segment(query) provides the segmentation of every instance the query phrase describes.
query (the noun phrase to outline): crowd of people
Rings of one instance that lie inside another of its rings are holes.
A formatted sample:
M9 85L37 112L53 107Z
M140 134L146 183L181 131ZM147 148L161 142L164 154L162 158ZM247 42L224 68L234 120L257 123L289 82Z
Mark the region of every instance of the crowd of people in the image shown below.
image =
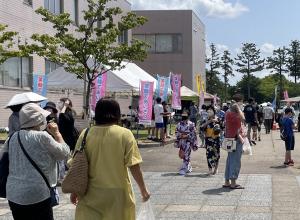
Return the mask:
M254 98L249 98L245 104L241 95L235 95L230 103L224 103L221 108L212 104L207 106L202 104L200 112L194 102L190 107L189 111L185 110L182 114L182 121L176 125L176 138L175 147L179 148L179 156L183 162L179 170L179 175L184 175L192 171L191 158L191 151L195 151L199 148L205 148L207 161L208 171L209 175L214 175L218 173L218 168L220 156L220 150L224 139L229 138L235 138L236 150L228 152L225 171L225 182L223 187L229 187L233 189L244 189L236 181L238 178L241 165L241 158L243 151L243 145L248 143L253 146L257 144L257 141L261 141L262 126L264 126L266 134L270 134L276 120L278 120L281 132L284 136L286 151L284 165L293 167L294 163L291 156L291 152L294 148L295 143L294 132L295 127L293 118L295 114L293 108L288 104L284 109L282 114L276 115L271 103L267 103L264 107L256 103ZM197 134L199 134L200 142L197 141Z
M75 150L80 148L84 138L86 130L79 134L74 124L75 113L71 99L61 98L58 103L48 102L43 109L36 103L26 103L10 107L13 113L9 119L10 133L2 151L8 151L9 157L9 172L6 189L10 208L15 219L53 219L52 203L48 185L54 187L63 180L67 167L67 160ZM119 125L121 120L120 105L112 98L102 98L97 103L95 110L95 125L87 130L86 143L85 149L89 166L88 175L88 188L86 194L82 196L72 193L69 200L76 205L75 219L135 219L135 201L128 172L130 171L139 188L143 201L147 201L151 196L145 184L140 166L142 159L135 138L130 130ZM175 133L176 138L175 145L178 149L178 157L183 160L178 174L183 175L192 172L191 153L199 148L205 148L209 176L218 173L219 163L222 145L225 139L234 139L234 150L228 151L224 175L224 188L237 189L244 189L237 183L241 166L241 159L245 142L255 146L257 141L261 141L262 124L268 135L276 118L271 103L264 107L257 105L252 97L245 105L242 94L233 96L231 103L224 103L221 108L214 105L202 105L200 111L195 103L191 104L190 108L183 111ZM152 124L149 128L149 138L164 142L169 136L167 127L170 114L167 103L157 97L153 107ZM284 165L289 166L295 165L291 153L295 146L294 129L294 110L288 105L284 110L284 114L280 119L281 136L285 143L286 151ZM37 171L38 167L44 173L45 179Z

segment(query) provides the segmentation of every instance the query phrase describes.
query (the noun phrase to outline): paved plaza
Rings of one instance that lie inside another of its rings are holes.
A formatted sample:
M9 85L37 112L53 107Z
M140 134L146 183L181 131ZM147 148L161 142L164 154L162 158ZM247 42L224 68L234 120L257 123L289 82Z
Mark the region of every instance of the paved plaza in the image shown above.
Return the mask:
M263 135L263 141L258 143L254 148L253 156L244 156L243 160L241 173L238 183L244 186L245 190L233 190L222 188L224 166L226 155L224 151L222 151L221 163L218 175L212 176L207 175L207 167L205 159L205 149L200 149L192 155L192 163L195 170L186 176L178 176L177 169L180 165L180 161L177 157L177 150L170 145L162 147L148 148L140 149L144 160L143 166L145 181L152 195L151 202L157 219L169 219L182 220L189 219L218 220L283 220L281 219L294 220L300 220L300 158L300 149L297 148L294 153L295 167L286 167L282 166L284 150L282 141L280 140L278 131L273 131L271 135ZM55 215L55 219L74 219L74 212L75 206L69 203L68 196L61 194L62 200L60 205L54 209ZM0 200L0 219L12 219L10 213L9 209L5 200ZM133 184L137 202L137 210L139 209L141 202L137 186ZM300 136L296 132L296 143L300 142Z

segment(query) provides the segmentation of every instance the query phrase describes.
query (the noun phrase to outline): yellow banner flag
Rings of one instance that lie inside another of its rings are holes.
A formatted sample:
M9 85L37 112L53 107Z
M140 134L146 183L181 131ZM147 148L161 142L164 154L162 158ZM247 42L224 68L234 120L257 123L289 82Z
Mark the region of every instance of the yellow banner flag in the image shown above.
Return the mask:
M202 87L201 89L202 85L202 81L201 76L202 75L198 74L196 76L196 81L198 94L200 94Z

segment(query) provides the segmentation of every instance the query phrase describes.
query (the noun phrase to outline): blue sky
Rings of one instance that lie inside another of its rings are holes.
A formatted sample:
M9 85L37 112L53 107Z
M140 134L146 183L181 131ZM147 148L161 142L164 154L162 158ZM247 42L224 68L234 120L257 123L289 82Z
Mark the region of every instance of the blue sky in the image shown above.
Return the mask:
M262 56L266 57L272 54L273 49L284 46L288 46L291 40L300 39L300 15L299 11L300 7L300 0L210 0L131 0L133 10L134 9L192 9L195 11L206 26L206 44L215 43L220 51L228 48L234 56L243 42L252 42L257 44L257 47L262 51ZM242 76L236 72L236 76L229 81L233 84ZM266 70L254 75L261 77L270 73Z

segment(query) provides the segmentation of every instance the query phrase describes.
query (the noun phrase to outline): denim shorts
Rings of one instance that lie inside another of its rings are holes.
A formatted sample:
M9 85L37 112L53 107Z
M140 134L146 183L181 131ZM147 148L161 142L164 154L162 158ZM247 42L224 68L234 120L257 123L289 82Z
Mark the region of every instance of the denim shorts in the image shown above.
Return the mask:
M164 128L164 123L156 123L156 128Z
M289 151L294 150L295 143L295 139L294 136L288 136L285 142L286 151Z

